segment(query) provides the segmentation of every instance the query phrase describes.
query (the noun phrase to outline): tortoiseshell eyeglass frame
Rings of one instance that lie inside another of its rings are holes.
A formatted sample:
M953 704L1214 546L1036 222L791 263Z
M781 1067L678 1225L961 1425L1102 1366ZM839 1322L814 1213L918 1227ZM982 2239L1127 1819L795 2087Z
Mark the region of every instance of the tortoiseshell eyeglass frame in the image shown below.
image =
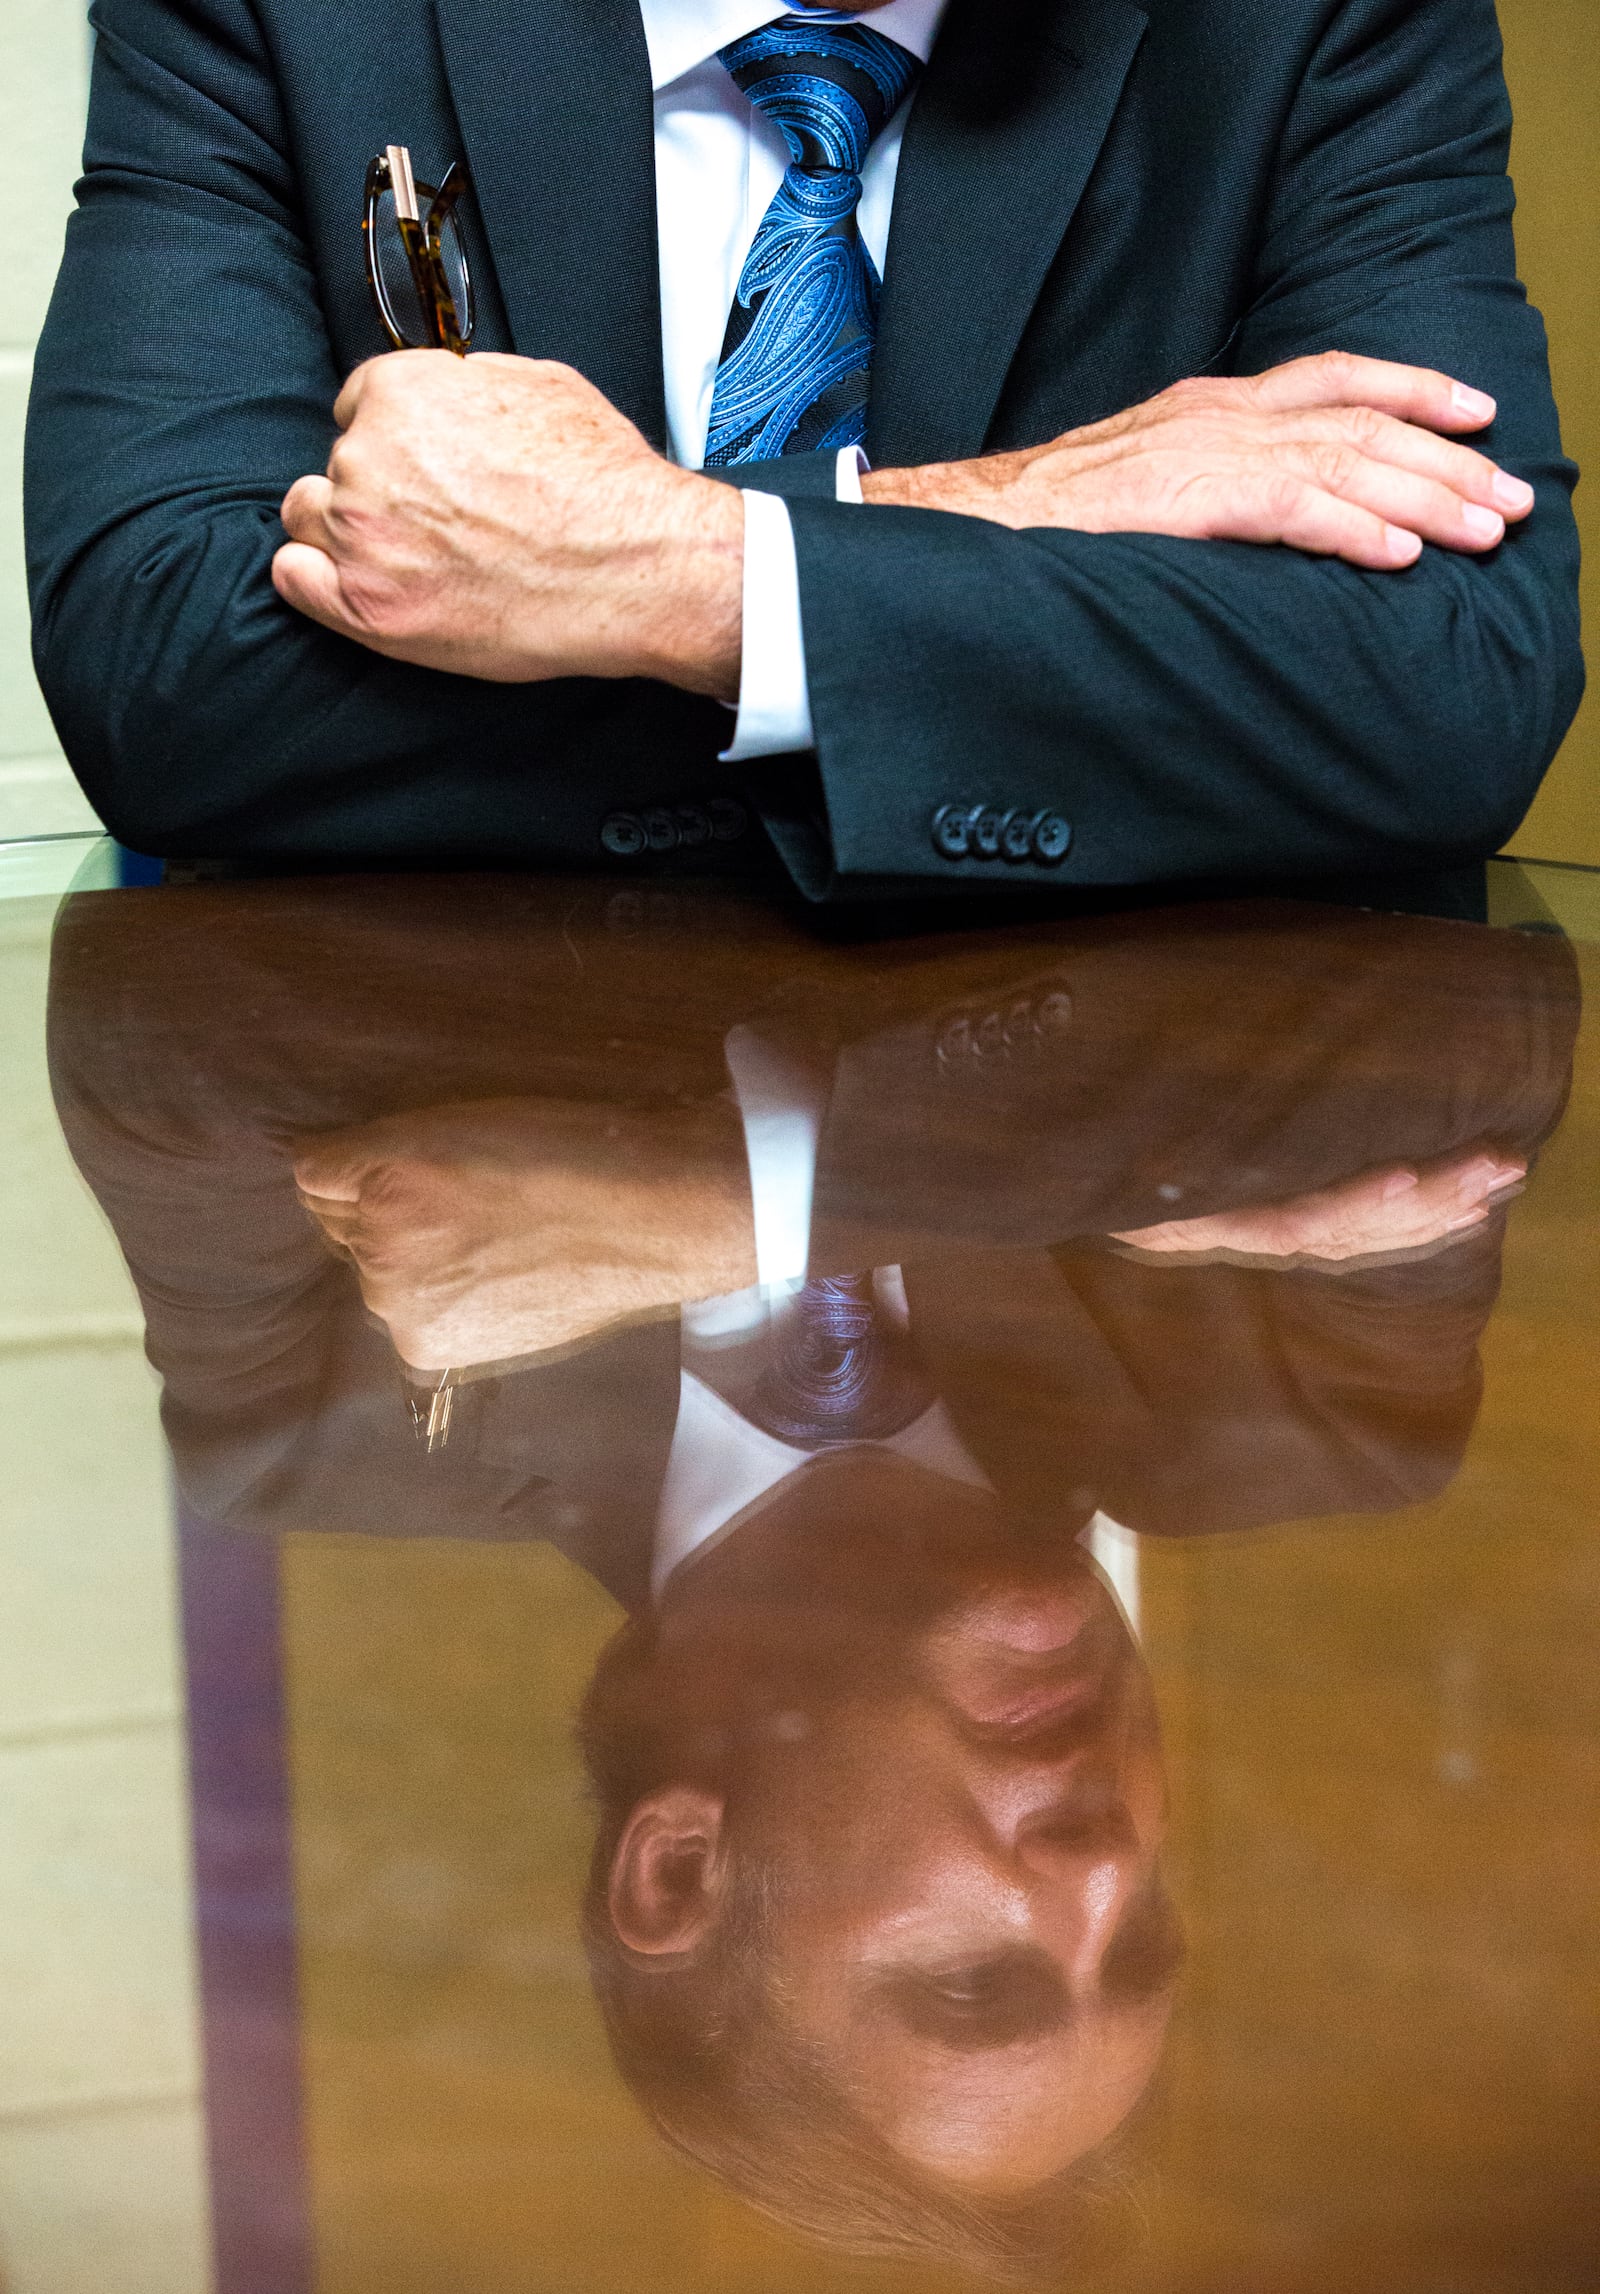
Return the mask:
M367 173L363 214L363 234L369 283L381 322L395 349L434 347L465 357L475 325L474 297L468 260L458 232L456 246L463 290L461 309L450 285L443 254L443 232L469 182L464 165L453 162L438 189L414 179L408 148L391 145L372 160ZM384 281L377 240L379 205L386 191L394 196L395 218L427 329L427 339L419 342L396 313Z

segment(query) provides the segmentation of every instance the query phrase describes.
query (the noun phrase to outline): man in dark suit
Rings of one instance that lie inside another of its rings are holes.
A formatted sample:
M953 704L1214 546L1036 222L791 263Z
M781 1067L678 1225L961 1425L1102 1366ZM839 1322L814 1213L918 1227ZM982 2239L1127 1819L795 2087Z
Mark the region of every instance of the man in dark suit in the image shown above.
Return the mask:
M628 868L785 867L812 898L1414 871L1481 858L1517 824L1579 696L1575 537L1540 325L1516 282L1505 165L1509 118L1491 0L912 0L774 20L749 0L418 0L366 11L329 0L101 0L86 179L36 371L28 482L38 665L68 752L112 829L137 848L272 863L498 857ZM384 359L359 222L367 163L402 137L430 184L464 161L472 187L455 211L476 291L472 358L435 350Z

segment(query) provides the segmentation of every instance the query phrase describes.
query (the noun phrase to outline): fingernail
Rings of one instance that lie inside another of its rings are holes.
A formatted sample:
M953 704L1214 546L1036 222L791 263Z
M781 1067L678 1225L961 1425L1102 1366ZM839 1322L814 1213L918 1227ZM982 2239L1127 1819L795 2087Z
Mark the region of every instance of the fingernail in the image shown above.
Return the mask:
M1456 1218L1448 1223L1445 1232L1456 1233L1485 1224L1488 1214L1486 1210L1479 1208Z
M1423 545L1419 536L1405 529L1389 526L1386 530L1387 547L1392 560L1398 565L1407 565L1415 562L1421 556Z
M1534 504L1535 494L1531 485L1505 472L1497 472L1494 482L1493 491L1498 502L1508 511L1514 514L1525 513Z
M1453 386L1452 396L1455 409L1464 416L1485 424L1492 421L1497 411L1497 404L1494 398L1456 382Z
M1400 1170L1392 1174L1383 1185L1382 1198L1385 1202L1394 1200L1406 1193L1415 1190L1420 1184L1419 1175L1413 1170Z
M1486 542L1497 542L1503 538L1506 524L1499 513L1474 503L1464 503L1462 510L1462 524L1470 537Z

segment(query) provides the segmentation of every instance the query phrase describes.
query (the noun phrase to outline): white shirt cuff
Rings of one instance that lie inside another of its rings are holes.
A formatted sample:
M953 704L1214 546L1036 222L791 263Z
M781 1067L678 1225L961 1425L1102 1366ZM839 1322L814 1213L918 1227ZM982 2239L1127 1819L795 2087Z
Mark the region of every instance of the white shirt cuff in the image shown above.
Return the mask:
M861 480L871 469L868 458L859 446L851 445L839 449L836 465L836 499L842 503L864 506L864 495Z
M743 621L740 696L733 742L721 759L733 763L812 748L814 737L807 680L796 554L788 507L782 498L746 488L744 495Z
M807 1272L817 1157L828 1092L791 1054L768 1042L754 1026L739 1024L725 1038L725 1056L744 1127L752 1200L758 1283L764 1286L802 1282Z

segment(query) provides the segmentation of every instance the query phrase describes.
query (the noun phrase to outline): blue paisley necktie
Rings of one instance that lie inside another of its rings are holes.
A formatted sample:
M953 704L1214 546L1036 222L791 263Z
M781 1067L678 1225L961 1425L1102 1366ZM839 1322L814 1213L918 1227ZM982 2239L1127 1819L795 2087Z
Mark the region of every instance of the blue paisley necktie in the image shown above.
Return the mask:
M883 1442L925 1413L935 1399L934 1389L909 1337L877 1309L871 1275L809 1279L796 1295L772 1363L753 1397L740 1404L746 1417L784 1442L813 1450L842 1444Z
M705 461L708 468L856 444L864 438L880 281L857 228L862 168L873 140L904 99L920 69L918 59L861 23L813 23L787 16L720 51L721 60L752 104L778 125L794 157L762 222L739 282L716 380Z

